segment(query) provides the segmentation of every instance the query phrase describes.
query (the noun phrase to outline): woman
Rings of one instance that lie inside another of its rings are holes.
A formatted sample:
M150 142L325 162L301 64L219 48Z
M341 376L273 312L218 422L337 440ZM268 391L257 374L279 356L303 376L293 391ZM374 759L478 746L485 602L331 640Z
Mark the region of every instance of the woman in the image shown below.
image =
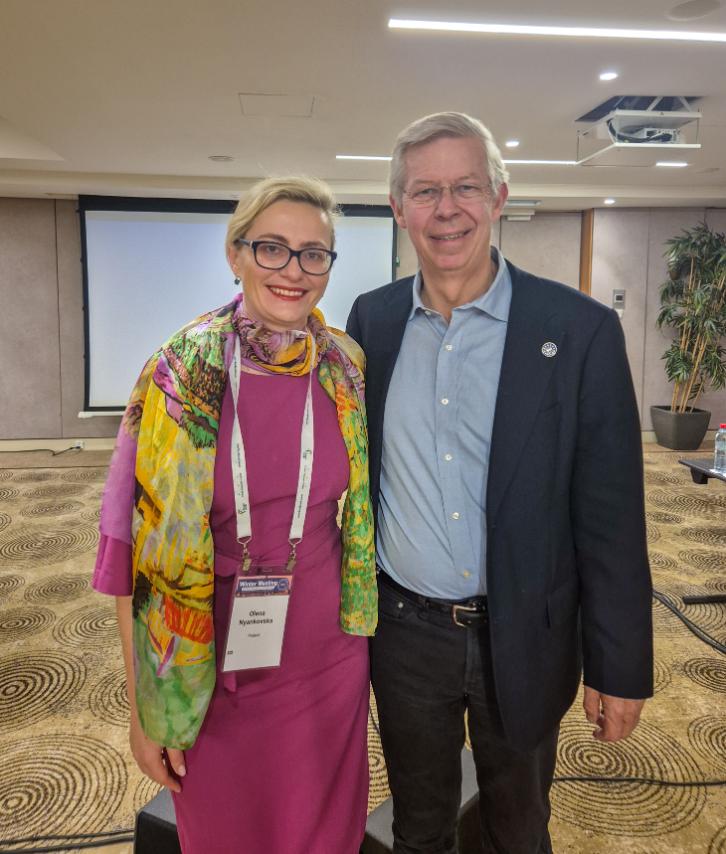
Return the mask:
M262 180L242 198L227 228L227 259L244 292L230 304L198 318L171 337L145 365L124 416L104 496L99 553L94 578L95 589L116 596L131 710L130 743L136 762L148 776L173 790L181 846L185 854L355 854L364 833L368 783L366 736L368 697L367 637L375 629L376 597L372 518L369 500L361 351L347 335L327 328L315 305L323 295L334 259L333 200L328 187L310 179L291 178ZM338 498L347 487L342 533L336 525Z

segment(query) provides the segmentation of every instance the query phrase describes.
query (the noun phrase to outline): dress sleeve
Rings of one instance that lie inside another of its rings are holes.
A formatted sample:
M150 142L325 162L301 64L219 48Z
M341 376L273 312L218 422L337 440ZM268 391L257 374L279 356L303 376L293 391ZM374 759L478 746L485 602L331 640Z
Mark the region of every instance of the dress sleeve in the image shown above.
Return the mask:
M97 591L118 596L131 595L133 585L132 562L132 518L134 505L136 452L139 424L147 390L156 364L158 353L147 361L133 391L121 423L103 494L100 518L100 540L92 584Z
M92 582L92 588L101 593L117 596L128 596L132 594L132 576L131 545L107 535L102 534L100 540Z

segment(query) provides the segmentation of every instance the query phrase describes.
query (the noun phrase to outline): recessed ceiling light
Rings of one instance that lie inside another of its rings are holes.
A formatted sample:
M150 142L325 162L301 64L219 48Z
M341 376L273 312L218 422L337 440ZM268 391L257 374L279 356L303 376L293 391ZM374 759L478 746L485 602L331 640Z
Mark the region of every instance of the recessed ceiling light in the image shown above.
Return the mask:
M611 198L607 198L603 200L603 204L608 205L614 205L615 203L615 199Z
M335 159L342 160L351 160L374 161L390 161L392 156L363 155L354 155L338 154Z
M659 161L655 163L656 167L673 168L683 168L688 166L688 163L683 161Z
M598 38L709 42L726 43L726 32L705 32L666 30L649 30L614 28L544 26L485 23L476 23L398 19L391 18L388 23L389 28L400 29L498 34Z
M214 162L230 162L234 160L233 156L227 155L212 155L207 158Z
M516 148L520 145L520 141L516 139L510 139L505 142L505 146L508 148Z
M618 78L618 73L614 71L608 71L600 73L599 77L600 80L605 82L614 80Z

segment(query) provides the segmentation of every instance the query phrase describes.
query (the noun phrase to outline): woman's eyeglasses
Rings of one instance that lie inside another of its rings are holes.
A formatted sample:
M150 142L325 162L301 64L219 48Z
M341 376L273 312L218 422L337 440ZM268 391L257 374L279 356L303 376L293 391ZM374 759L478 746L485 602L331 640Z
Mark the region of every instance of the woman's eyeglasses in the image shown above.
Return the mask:
M299 250L293 250L287 245L272 241L258 240L248 240L241 237L233 241L236 246L244 245L251 248L256 262L262 268L273 270L283 269L288 265L293 257L297 258L301 270L310 275L325 275L331 268L333 263L337 256L337 252L317 247L310 247Z

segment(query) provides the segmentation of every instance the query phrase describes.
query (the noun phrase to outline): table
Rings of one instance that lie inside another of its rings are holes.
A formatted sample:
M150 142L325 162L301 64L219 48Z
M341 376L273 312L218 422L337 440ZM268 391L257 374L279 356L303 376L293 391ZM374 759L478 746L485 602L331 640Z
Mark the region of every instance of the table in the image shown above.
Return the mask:
M693 482L697 484L706 484L709 479L716 479L726 482L726 474L717 472L712 468L713 464L713 458L707 459L680 459L678 462L690 469ZM713 604L726 603L726 594L716 594L714 595L706 595L684 596L682 598L684 605L699 604Z
M710 478L720 480L726 482L726 474L717 472L712 468L713 464L713 459L680 459L678 462L691 470L691 475L694 483L701 484L707 483Z

